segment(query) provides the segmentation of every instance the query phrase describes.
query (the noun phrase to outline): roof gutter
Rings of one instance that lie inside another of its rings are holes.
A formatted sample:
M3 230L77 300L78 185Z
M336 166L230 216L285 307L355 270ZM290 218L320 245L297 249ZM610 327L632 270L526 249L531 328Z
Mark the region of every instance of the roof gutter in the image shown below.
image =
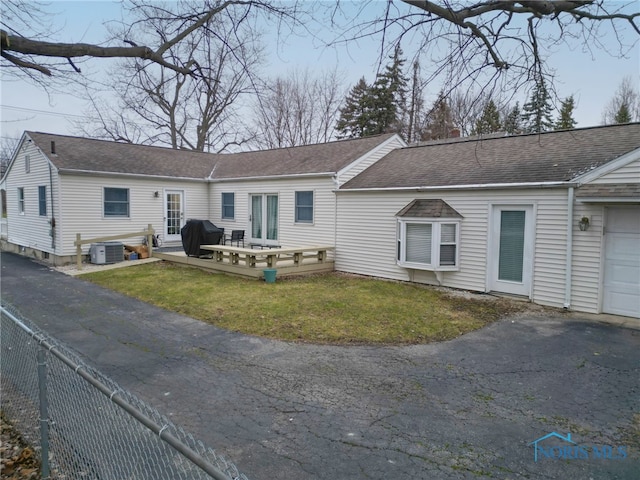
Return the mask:
M459 185L427 186L397 187L361 188L341 188L339 192L368 192L401 191L417 192L428 191L455 190L478 189L522 188L546 188L573 187L577 185L573 182L559 181L554 182L512 183L477 184Z
M118 177L119 178L132 178L139 179L142 177L152 179L172 180L175 181L177 180L191 182L208 182L207 178L182 177L159 175L137 174L131 173L109 172L104 172L85 170L81 170L61 168L57 170L59 174L67 174L83 176Z
M211 178L210 180L214 182L222 182L245 181L252 181L275 180L281 179L302 178L325 177L332 177L336 175L336 172L316 172L318 173L289 174L266 176L237 177L221 178Z

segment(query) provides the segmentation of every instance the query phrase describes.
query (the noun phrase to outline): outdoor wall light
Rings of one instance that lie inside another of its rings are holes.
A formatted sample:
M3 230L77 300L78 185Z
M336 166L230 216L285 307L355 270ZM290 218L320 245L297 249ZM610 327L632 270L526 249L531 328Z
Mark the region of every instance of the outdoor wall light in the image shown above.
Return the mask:
M155 191L153 195L154 195L155 198L158 198L159 196L159 192L157 191Z
M584 216L585 217L582 217L578 223L578 224L580 231L584 231L588 230L590 222L588 217Z

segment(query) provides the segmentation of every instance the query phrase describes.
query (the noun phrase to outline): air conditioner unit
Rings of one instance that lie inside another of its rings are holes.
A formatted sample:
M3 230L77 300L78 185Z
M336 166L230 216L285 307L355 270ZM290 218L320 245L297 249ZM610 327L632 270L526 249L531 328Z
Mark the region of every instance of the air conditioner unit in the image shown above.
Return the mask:
M90 251L90 259L92 264L110 264L124 261L124 245L119 242L103 242L99 243L91 244Z

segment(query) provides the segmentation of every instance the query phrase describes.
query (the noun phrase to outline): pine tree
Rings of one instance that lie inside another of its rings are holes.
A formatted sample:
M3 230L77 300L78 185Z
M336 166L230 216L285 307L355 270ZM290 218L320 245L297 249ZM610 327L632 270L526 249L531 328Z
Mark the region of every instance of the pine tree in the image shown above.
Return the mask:
M337 122L336 127L338 134L338 138L356 138L371 135L373 130L372 119L373 99L371 93L371 88L367 83L363 76L356 85L350 91L345 101L345 105L340 110L340 117Z
M514 135L522 133L521 120L521 115L519 103L518 101L514 106L508 113L505 117L503 123L503 127L506 132L511 135Z
M374 125L375 133L400 132L405 128L407 110L406 103L407 89L408 81L402 70L405 61L402 57L402 51L399 45L395 49L393 54L390 58L391 62L385 67L385 71L378 75L371 89L374 107L372 118Z
M573 113L575 106L574 98L572 94L564 100L562 102L558 119L555 125L555 130L573 129L577 122L573 117Z
M554 125L551 115L552 107L549 94L544 80L540 79L536 85L528 101L524 104L522 117L525 133L539 133L552 130Z
M623 124L632 122L632 118L630 110L628 104L624 101L620 106L614 118L615 124Z
M472 131L472 134L477 135L498 132L502 130L502 125L500 119L500 114L496 105L492 98L486 103L481 116L476 122L476 124Z

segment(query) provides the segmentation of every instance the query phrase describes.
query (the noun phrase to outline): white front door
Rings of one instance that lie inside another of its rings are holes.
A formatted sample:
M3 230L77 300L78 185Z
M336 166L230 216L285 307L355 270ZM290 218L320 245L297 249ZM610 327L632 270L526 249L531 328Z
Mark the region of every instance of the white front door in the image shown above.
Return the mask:
M163 241L171 242L172 241L181 241L181 230L184 225L185 220L184 215L184 194L182 190L165 190L165 210L164 215L165 221L164 236Z
M616 207L606 209L603 303L603 312L640 318L640 207Z
M489 290L494 291L530 297L533 262L534 229L533 224L533 207L529 205L515 205L511 206L493 206L491 222L491 243L489 253Z
M278 195L274 194L252 194L250 197L250 221L251 225L250 232L250 244L259 245L278 245Z

